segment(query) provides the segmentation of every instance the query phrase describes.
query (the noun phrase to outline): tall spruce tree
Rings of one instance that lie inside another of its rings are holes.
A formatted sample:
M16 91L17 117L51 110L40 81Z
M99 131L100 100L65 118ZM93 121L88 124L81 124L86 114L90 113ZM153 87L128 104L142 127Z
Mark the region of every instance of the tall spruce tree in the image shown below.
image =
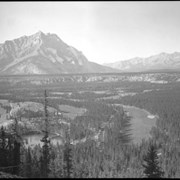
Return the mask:
M155 146L154 145L150 145L149 149L148 150L147 154L144 158L144 162L145 160L146 164L143 164L143 166L145 169L144 168L144 173L147 178L161 178L164 174L164 173L159 165L158 157L157 152L157 150Z
M68 132L66 130L66 141L64 147L64 164L63 168L64 174L64 178L72 178L73 170L73 163L72 150L72 146L70 142L70 128Z
M14 161L13 165L15 166L13 169L13 174L19 175L20 167L20 163L21 163L20 159L20 155L21 141L21 135L20 137L18 122L17 117L15 117L14 120L14 130L13 128L14 142L13 157L13 161Z
M45 129L43 130L44 134L43 138L41 140L43 143L42 151L42 155L40 159L41 167L41 173L42 177L47 178L50 170L49 169L50 158L49 147L50 139L49 141L48 125L49 127L48 118L47 101L47 94L45 89L44 96L44 113L45 125Z
M8 156L7 141L5 131L3 126L2 125L0 132L0 168L3 167L5 167L9 165L7 156Z
M18 175L19 174L20 158L20 142L17 141L16 136L14 136L14 134L8 132L7 133L3 127L2 126L0 133L0 170L6 172Z
M26 154L26 169L25 167L26 177L30 178L31 176L32 178L32 160L31 151L29 147L28 148Z

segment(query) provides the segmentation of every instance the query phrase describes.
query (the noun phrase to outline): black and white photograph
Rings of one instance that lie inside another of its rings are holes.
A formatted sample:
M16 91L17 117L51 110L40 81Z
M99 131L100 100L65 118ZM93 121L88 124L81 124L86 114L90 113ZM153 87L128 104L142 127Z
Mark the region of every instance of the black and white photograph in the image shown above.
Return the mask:
M180 1L0 1L0 8L0 178L180 178Z

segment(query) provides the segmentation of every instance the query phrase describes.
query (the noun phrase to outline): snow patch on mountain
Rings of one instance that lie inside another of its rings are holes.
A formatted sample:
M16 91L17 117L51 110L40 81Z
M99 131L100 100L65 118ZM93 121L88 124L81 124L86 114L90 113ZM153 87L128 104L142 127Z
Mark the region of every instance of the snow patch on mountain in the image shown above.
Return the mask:
M62 64L64 62L64 59L57 55L57 50L52 48L47 48L48 51L51 52L54 55L54 57L51 56L52 58L54 58L54 62L58 62ZM55 58L54 57L55 57Z
M68 62L71 62L72 60L72 58L67 56L64 57L66 58Z

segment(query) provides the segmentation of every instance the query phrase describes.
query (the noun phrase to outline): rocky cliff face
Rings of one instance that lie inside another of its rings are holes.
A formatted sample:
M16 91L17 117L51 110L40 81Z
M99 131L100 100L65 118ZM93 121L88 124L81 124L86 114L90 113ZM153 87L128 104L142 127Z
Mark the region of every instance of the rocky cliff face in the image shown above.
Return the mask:
M147 58L139 58L139 57L127 60L115 62L116 63L104 64L109 67L116 68L122 71L139 72L143 71L154 70L158 71L159 70L180 70L180 52L175 52L171 54L166 53L162 53L157 55L151 56Z
M48 74L71 73L90 73L97 72L95 73L108 72L113 72L113 69L102 66L95 63L89 62L82 52L79 51L73 47L68 45L64 42L55 34L45 34L40 31L30 36L24 36L14 40L10 41L5 41L5 43L0 45L0 74Z

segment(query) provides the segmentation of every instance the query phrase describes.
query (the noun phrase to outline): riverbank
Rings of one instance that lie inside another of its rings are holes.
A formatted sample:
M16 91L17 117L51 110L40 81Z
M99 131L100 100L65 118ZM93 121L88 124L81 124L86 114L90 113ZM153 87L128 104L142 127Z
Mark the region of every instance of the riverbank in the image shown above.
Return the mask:
M124 110L126 111L127 115L132 117L131 122L131 126L132 132L131 130L132 135L132 139L133 143L141 143L142 139L144 139L146 140L151 137L150 133L151 129L154 125L155 128L156 124L156 121L158 117L157 115L154 115L147 111L147 110L139 108L134 106L130 106L121 104L115 104L118 105L123 106Z

